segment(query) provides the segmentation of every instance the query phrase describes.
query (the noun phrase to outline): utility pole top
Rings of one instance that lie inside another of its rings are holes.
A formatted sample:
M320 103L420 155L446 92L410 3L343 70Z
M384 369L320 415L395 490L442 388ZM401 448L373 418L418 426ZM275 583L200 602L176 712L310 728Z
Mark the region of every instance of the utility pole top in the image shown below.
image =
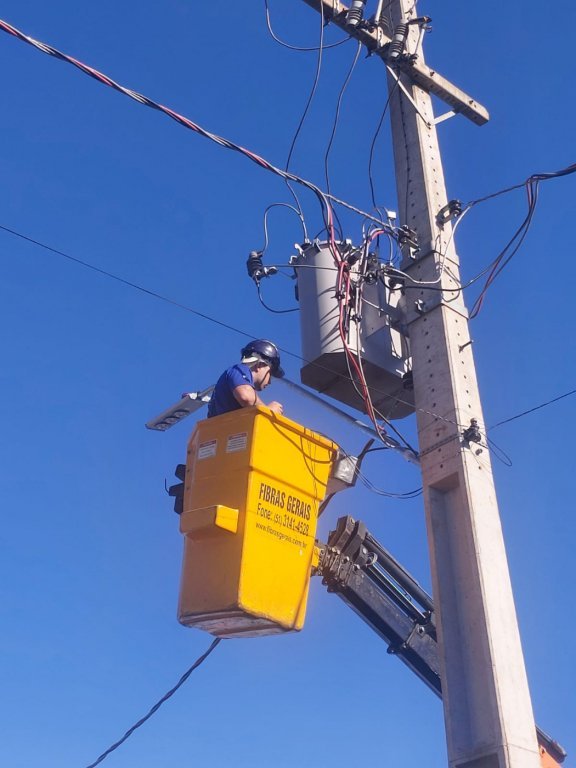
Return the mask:
M426 92L432 93L448 105L452 111L463 115L477 125L482 125L489 121L489 114L487 109L422 61L417 59L396 62L395 66ZM323 14L326 22L331 22L361 42L371 54L378 55L386 63L387 47L393 40L390 33L394 30L385 29L383 20L369 20L351 29L346 23L346 15L349 8L338 0L304 0L310 7Z

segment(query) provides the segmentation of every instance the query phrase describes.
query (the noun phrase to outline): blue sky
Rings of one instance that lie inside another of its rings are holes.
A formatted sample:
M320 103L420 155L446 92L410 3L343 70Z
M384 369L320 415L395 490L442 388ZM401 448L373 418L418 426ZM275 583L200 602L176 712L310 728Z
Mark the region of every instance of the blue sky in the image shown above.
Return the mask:
M163 483L184 456L191 420L163 435L147 432L143 423L188 390L205 387L236 355L247 339L0 231L2 270L0 309L3 333L1 490L3 502L1 577L4 628L0 635L0 762L13 768L86 766L150 707L209 645L211 637L179 626L175 618L182 540ZM3 124L0 224L248 332L278 340L288 374L297 379L300 340L297 314L272 314L263 309L245 272L246 255L263 244L262 216L267 205L292 200L282 180L7 35L0 36ZM223 642L171 701L105 763L111 766L346 766L353 760L443 766L446 760L441 704L350 610L313 580L306 625L299 635ZM4 1L2 19L282 166L314 77L316 54L288 51L270 39L262 3L118 2ZM439 132L449 196L467 201L574 162L571 36L575 12L568 0L549 5L519 2L474 4L448 1L418 5L434 22L425 40L427 62L489 108L492 120L480 129L460 117L441 124ZM567 399L495 430L490 437L513 459L512 467L493 461L536 721L573 755L576 750L573 569L574 505L571 437L576 398ZM572 250L575 176L543 183L533 225L522 249L490 290L472 331L486 422L491 425L575 387L572 288L576 275ZM363 209L371 208L366 157L386 96L383 66L362 54L346 94L330 164L333 192ZM431 589L421 501L389 501L358 487L335 500L320 523L323 538L343 513L360 517L426 588ZM352 42L325 52L318 92L293 157L293 170L323 186L323 163L338 93L356 50ZM495 256L524 217L525 199L520 191L475 208L461 224L456 237L464 278L473 276ZM269 0L276 34L295 45L317 45L320 19L300 0ZM278 386L288 416L330 435L350 452L361 450L363 435ZM377 453L364 466L373 483L391 492L419 486L417 470L392 453ZM298 219L284 208L271 212L268 263L286 263L301 235ZM377 143L375 180L378 203L396 208L388 128ZM277 308L294 307L293 285L280 275L263 286L267 302ZM308 192L301 195L311 231L322 229L317 202ZM359 239L362 221L346 211L341 216L348 236ZM398 425L415 440L413 418ZM328 28L326 41L341 39L341 32Z

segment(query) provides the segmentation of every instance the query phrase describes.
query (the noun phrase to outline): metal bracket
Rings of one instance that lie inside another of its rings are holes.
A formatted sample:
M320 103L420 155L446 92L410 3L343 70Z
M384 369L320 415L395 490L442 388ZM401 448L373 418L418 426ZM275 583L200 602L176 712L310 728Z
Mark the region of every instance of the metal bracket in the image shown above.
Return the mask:
M450 110L435 118L433 122L434 125L437 125L455 116L456 112L452 110Z
M402 92L412 105L416 112L423 121L428 128L430 128L431 124L429 120L423 115L418 106L406 88L401 81L399 72L398 73L387 64L386 63L386 68L391 75L395 78L397 85Z
M441 227L450 220L459 216L462 212L462 204L460 200L455 199L451 200L439 210L436 216L436 223Z

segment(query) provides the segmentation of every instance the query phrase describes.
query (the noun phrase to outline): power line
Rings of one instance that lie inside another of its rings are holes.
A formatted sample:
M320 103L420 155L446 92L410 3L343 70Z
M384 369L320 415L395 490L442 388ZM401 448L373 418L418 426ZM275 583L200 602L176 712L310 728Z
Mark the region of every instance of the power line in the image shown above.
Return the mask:
M493 199L499 196L523 188L527 189L528 209L524 219L507 243L495 258L477 274L459 287L449 291L443 288L428 287L428 290L434 290L451 293L451 298L445 299L447 303L455 300L460 293L468 288L486 275L488 275L485 283L470 312L470 319L475 318L479 313L484 301L488 289L519 250L529 231L535 212L538 199L540 182L546 180L571 174L576 172L576 163L563 169L554 172L533 174L523 182L503 189L469 202L464 205L453 226L448 243L452 240L456 230L465 215L476 205ZM395 273L414 282L414 286L404 285L406 290L423 284L396 268Z
M249 338L254 338L254 334L249 333L234 326L228 324L150 289L144 287L140 285L64 252L25 235L0 224L0 229L19 238L65 258L70 261L134 289L152 297L195 315L201 318Z
M318 54L313 82L309 95L292 140L287 157L285 170L288 171L296 144L315 95L319 82L322 65L322 56L324 48L324 17L323 8L320 17L320 32L319 47L317 48Z
M463 212L478 204L523 187L526 191L528 202L528 209L524 219L504 248L488 267L471 282L476 280L488 270L489 275L470 312L470 319L475 318L480 312L488 289L519 250L530 228L537 204L540 182L551 179L569 175L576 172L576 163L557 171L533 174L521 183L490 194L468 203Z
M398 76L393 87L389 91L376 129L371 143L369 156L368 169L369 180L372 202L375 209L376 209L376 202L375 189L372 170L376 143L383 125L384 119L390 104L390 102L398 86L399 80L399 76Z
M288 181L293 181L305 187L314 193L319 201L324 215L326 225L329 229L332 225L332 211L328 200L345 207L385 227L392 235L393 229L388 224L346 202L325 193L317 186L311 182L290 172L280 169L259 155L227 139L209 131L171 109L135 91L121 85L106 75L74 58L45 43L36 40L4 21L0 19L0 30L5 32L49 55L72 65L99 82L106 85L148 107L159 111L186 128L193 131L223 147L239 153L264 169Z
M205 653L201 655L187 671L182 676L175 686L168 691L149 711L149 712L126 731L122 738L113 744L94 761L87 766L87 768L94 768L104 760L109 755L119 747L161 707L188 679L194 670L198 668L212 652L221 641L221 638L216 638Z
M183 310L214 324L249 338L253 338L256 335L226 323L184 304L99 267L73 256L5 226L0 223L0 230L26 241L101 275L140 292ZM488 429L493 429L544 407L576 393L576 388L555 398L493 425ZM281 347L282 352L303 362L308 362L299 355ZM454 423L434 413L421 409L416 409L433 416ZM404 439L391 423L387 421L388 425L403 441ZM402 399L395 397L399 402L406 403Z
M332 130L325 154L324 159L325 176L327 193L330 192L329 165L329 158L333 143L335 138L339 120L341 107L344 94L357 64L362 48L362 43L358 41L356 52L340 90L337 101ZM342 235L342 227L337 217L341 237Z
M66 253L0 224L0 229L25 241L38 246L50 252L63 257L70 261L136 290L152 297L179 308L226 329L253 339L254 335L235 327L156 292L101 268ZM412 451L416 455L415 451L395 427L382 417L390 427ZM281 347L280 351L305 363L310 363L299 355ZM330 369L326 368L330 373L335 374ZM345 378L341 373L336 375ZM317 364L320 368L324 368L324 366Z
M298 139L312 103L315 96L321 73L324 42L324 12L322 6L320 18L320 34L317 61L313 83L306 103L295 132L288 152L285 168L285 171L288 172L293 153ZM301 204L295 191L290 184L288 180L285 181L297 205L304 230L306 239L307 235L306 226Z
M0 224L0 229L27 242L33 244L90 270L159 300L183 310L226 329L252 339L256 336L195 309L122 277L50 246L10 228ZM306 364L312 362L283 347L279 347L280 351ZM460 427L461 425L434 412L423 409L417 409L429 415ZM324 366L319 363L315 363L319 368L323 368L332 374L344 379L354 380L353 379ZM400 404L410 405L410 403L395 395L390 396ZM398 430L385 419L394 432L410 447Z
M508 423L541 409L547 406L574 394L576 394L576 389L572 390L552 399L538 405L504 420L501 421L493 425L489 428L490 430Z
M309 47L305 47L297 46L287 43L279 38L274 32L271 23L270 13L268 0L264 0L265 4L266 17L267 27L270 34L273 39L282 46L291 50L302 52L315 52L320 50L319 46ZM321 46L323 50L326 50L337 47L351 39L351 36L347 36L341 40L334 43Z
M287 180L299 183L315 193L331 221L331 210L327 199L348 208L354 212L383 226L386 232L395 233L390 225L344 201L324 192L311 182L303 178L277 168L260 156L224 138L212 133L172 110L130 89L123 87L104 74L46 44L29 37L5 21L0 20L0 30L5 32L49 55L71 64L89 76L110 87L149 107L160 111L183 126L224 147L238 152L265 169ZM95 266L45 245L6 227L1 226L5 231L56 253L68 259L120 282L224 327L247 336L252 335L218 320ZM533 174L524 182L472 201L467 205L475 205L519 188L533 184L538 185L540 181L576 173L576 163L558 171ZM488 286L518 249L515 249L502 265L503 251L493 263L494 270L486 284L480 298L482 298ZM517 234L521 233L524 226L530 224L535 203L531 201L529 207L529 213ZM524 228L523 237L527 233Z
M259 300L261 304L266 310L271 312L275 314L286 314L294 312L298 312L300 309L299 307L295 307L286 309L277 309L273 308L266 303L263 297L260 284L257 284L257 292Z
M572 164L558 171L537 173L533 174L524 181L489 194L480 198L471 201L466 205L476 205L502 195L521 188L533 182L538 182L569 175L576 172L576 164Z

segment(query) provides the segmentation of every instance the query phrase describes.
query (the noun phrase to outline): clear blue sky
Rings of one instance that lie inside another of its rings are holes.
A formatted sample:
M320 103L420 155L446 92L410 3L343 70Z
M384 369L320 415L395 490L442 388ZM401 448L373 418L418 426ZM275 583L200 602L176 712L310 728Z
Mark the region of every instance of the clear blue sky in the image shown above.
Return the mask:
M0 307L3 343L1 491L3 503L1 577L3 627L0 636L0 763L11 768L79 768L91 762L153 704L209 645L210 636L180 627L175 618L182 540L163 483L183 456L192 420L165 434L147 432L143 423L188 390L207 386L236 355L247 337L206 322L0 231L1 264ZM257 336L267 336L299 355L298 315L266 313L244 271L247 253L263 245L262 216L267 204L292 200L281 180L6 34L0 36L0 65L3 76L0 223ZM353 763L446 765L441 704L348 608L314 581L306 625L299 635L223 642L173 699L104 764L112 766L344 767ZM135 2L3 1L1 18L282 166L313 79L317 55L286 50L269 38L262 3ZM574 162L573 3L470 2L421 2L418 10L433 17L434 30L425 40L428 63L487 106L493 119L481 129L458 117L439 127L449 195L466 201ZM574 557L575 512L572 438L576 396L493 431L492 437L514 460L511 469L493 460L536 720L574 755L576 751ZM543 183L535 219L524 246L491 290L472 331L486 420L490 425L575 387L573 292L576 270L572 249L576 176ZM333 193L367 210L370 206L366 155L385 100L384 69L378 60L361 57L347 92L331 161ZM421 501L386 501L359 487L335 500L320 524L323 537L343 513L359 517L429 590L427 547ZM352 42L325 53L317 97L295 152L292 169L323 186L323 162L337 95L356 48ZM519 191L470 212L456 233L465 277L471 277L493 258L524 217L525 198ZM317 44L319 17L300 0L270 0L275 32L293 44ZM361 449L363 436L278 387L288 416L329 434L351 452ZM395 454L375 454L366 465L367 476L385 490L404 491L419 486L418 472ZM285 263L302 235L296 216L278 208L270 215L270 262ZM388 129L377 144L376 183L378 203L396 208ZM293 307L292 283L280 276L264 286L266 299L277 308ZM302 195L311 230L322 229L315 199ZM362 221L344 213L347 235L358 240ZM288 375L298 378L298 358L284 355ZM413 419L400 426L414 440ZM343 37L329 28L327 41Z

